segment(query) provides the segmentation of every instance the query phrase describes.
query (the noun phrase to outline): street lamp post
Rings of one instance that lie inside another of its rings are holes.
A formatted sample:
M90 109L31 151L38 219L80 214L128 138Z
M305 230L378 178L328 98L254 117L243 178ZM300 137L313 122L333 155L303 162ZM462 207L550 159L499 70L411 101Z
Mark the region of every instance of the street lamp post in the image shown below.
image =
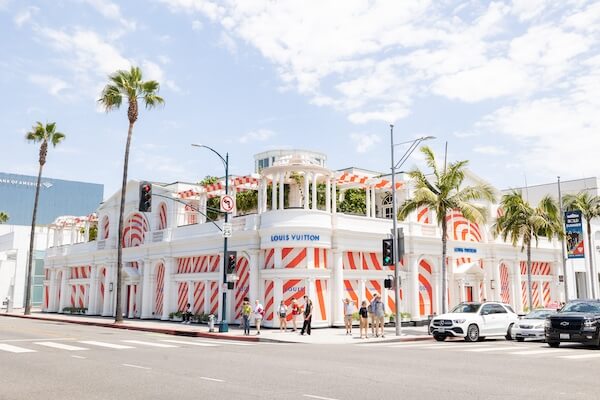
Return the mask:
M222 314L221 323L219 327L219 332L228 332L227 313L227 290L228 292L227 283L227 271L228 237L224 235L223 248L223 284L222 307ZM228 165L229 157L227 152L224 159L222 155L212 148L208 146L199 144L192 144L192 146L205 148L215 153L220 158L224 165L225 171L225 195L228 195L229 183ZM224 212L224 224L228 224L228 218L229 212Z
M568 283L567 274L566 258L565 251L565 240L564 237L561 241L562 261L563 275L563 279L565 298L565 302L569 301ZM564 217L563 204L561 190L561 185L560 176L557 176L558 196L559 205L560 213L560 218L562 226L562 229L564 229Z
M394 144L394 137L393 124L390 124L391 154L392 194L392 213L393 227L392 234L393 242L392 246L393 250L394 278L394 297L396 306L395 309L395 335L400 337L401 333L400 306L400 294L399 271L398 265L399 259L397 216L396 189L396 169L401 167L422 141L436 138L432 136L421 137L411 141ZM395 145L411 143L409 147L397 163L395 161Z

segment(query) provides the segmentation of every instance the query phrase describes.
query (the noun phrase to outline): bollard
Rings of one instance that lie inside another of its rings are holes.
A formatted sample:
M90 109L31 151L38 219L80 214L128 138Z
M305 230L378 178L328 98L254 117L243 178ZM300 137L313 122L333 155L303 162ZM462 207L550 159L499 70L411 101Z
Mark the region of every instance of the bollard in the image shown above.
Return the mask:
M214 332L215 320L215 316L212 314L211 313L208 317L209 332Z

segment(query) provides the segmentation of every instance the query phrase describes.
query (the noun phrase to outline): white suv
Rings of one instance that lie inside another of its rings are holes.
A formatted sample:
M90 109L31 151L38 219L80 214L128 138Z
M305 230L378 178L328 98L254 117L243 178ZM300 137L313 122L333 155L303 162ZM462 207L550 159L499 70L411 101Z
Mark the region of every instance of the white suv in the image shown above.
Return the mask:
M468 342L480 341L484 339L488 336L504 336L508 340L512 339L511 330L514 324L518 322L518 316L509 305L497 302L487 302L483 303L467 302L458 305L448 313L436 317L432 320L429 328L430 332L437 341L443 341L448 337L462 337Z

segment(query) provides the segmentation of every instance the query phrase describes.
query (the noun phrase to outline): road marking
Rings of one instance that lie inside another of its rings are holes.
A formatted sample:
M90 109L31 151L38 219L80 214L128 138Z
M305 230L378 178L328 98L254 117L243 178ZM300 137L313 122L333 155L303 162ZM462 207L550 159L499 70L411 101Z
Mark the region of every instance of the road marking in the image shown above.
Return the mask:
M44 341L48 339L49 338L40 338L36 339L8 339L0 340L0 342L29 342ZM75 340L74 338L52 338L53 341L68 341Z
M482 345L464 344L462 345L444 345L444 346L440 348L445 350L460 349L469 349L473 350L480 349L484 349L489 348L489 345Z
M479 352L498 351L502 351L515 350L515 347L511 346L504 346L500 347L493 347L477 348L465 351L474 352Z
M235 342L227 340L212 341L210 340L203 340L199 342L207 343L211 343L221 345L228 345L247 346L253 346L256 344L252 343L247 343Z
M337 399L326 397L314 395L306 394L302 395L305 397L316 399L323 400L337 400Z
M15 353L21 353L36 352L36 350L33 350L19 347L10 345L8 344L1 344L0 342L0 350Z
M123 366L134 368L148 370L152 369L148 367L139 366L137 365L127 364L120 364Z
M75 355L70 356L73 358L82 359L86 359L86 357Z
M35 342L34 344L53 348L65 350L70 351L76 351L89 350L86 348L68 345L60 343L50 342Z
M201 377L199 378L205 380L209 381L220 382L226 382L223 380L214 378L206 377Z
M523 356L532 355L542 354L559 353L568 353L572 352L572 350L564 349L554 349L548 348L546 349L531 350L523 351L519 351L510 353L508 354L515 355L525 355Z
M217 345L215 344L201 342L197 342L178 340L160 340L163 342L175 343L179 344L192 345L196 346L213 347L217 347Z
M135 347L108 343L95 341L80 341L80 343L87 344L89 345L103 347L117 349L130 349Z
M600 352L596 352L594 353L580 354L576 355L560 356L560 358L567 359L583 359L596 358L600 358Z
M179 346L165 344L150 342L141 341L135 340L122 340L122 342L147 346L157 347L164 348L176 348Z
M434 344L428 343L430 344L414 344L410 343L412 344L401 344L389 345L389 344L385 347L400 348L419 348L438 347L442 347L446 345L440 344Z

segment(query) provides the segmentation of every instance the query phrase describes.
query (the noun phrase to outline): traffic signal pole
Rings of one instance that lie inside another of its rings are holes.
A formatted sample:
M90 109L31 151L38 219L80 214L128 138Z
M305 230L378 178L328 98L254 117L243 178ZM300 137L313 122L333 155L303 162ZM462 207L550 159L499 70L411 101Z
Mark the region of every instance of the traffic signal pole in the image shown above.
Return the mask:
M219 327L219 332L228 332L227 313L227 293L228 289L227 284L228 242L228 237L224 235L223 254L223 283L222 306L222 316L221 323ZM225 195L228 195L229 182L228 169L228 153L226 153L225 160ZM227 224L228 222L228 217L229 213L225 211L224 219L224 223Z
M400 289L399 281L397 241L398 240L397 233L397 215L396 192L396 172L394 154L394 139L393 124L390 125L391 147L391 170L392 178L391 176L392 186L392 219L393 223L392 240L392 254L394 270L394 284L395 314L394 318L395 324L395 332L396 336L401 336L400 297L399 293Z

